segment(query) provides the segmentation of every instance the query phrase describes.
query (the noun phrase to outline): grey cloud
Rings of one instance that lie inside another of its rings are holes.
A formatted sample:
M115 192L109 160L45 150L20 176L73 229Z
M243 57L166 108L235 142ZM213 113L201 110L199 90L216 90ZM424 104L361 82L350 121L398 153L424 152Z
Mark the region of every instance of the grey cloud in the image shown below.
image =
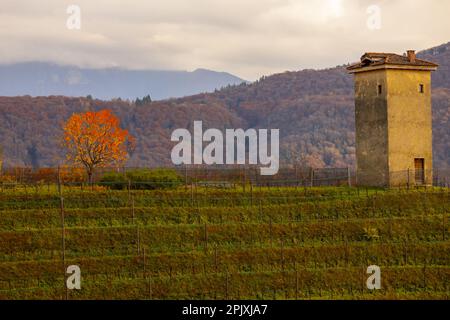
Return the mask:
M222 71L227 71L251 80L267 74L304 68L321 68L354 61L365 51L390 51L401 52L410 48L421 49L449 41L448 32L450 25L447 17L450 7L449 1L393 0L226 0L149 0L99 0L95 1L81 0L66 1L54 0L27 1L21 0L3 0L0 6L0 41L9 45L0 49L0 63L27 61L45 61L91 67L117 66L136 69L170 69L193 70L200 67ZM67 18L66 7L70 4L80 5L82 12L82 29L78 31L66 30L65 23ZM382 30L372 31L366 27L367 14L366 10L369 5L378 5L382 11Z

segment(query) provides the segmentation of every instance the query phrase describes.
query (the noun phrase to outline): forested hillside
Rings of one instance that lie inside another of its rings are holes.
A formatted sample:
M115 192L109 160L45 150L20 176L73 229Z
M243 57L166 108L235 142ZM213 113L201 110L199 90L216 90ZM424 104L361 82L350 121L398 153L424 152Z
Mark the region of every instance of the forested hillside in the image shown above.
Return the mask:
M62 122L74 112L92 109L110 108L121 118L123 127L127 128L137 139L137 145L128 165L133 166L170 165L170 151L173 145L170 141L170 133L177 128L190 128L195 120L204 120L204 127L225 128L280 128L281 165L300 161L304 166L325 167L354 166L354 106L352 77L346 73L344 66L323 70L303 70L264 77L253 83L227 87L213 93L196 95L178 99L155 101L145 105L136 105L132 102L119 100L103 101L84 98L70 98L57 96L45 97L0 97L0 142L4 150L4 165L54 166L64 158L59 142ZM434 159L436 167L450 167L450 43L421 52L418 57L439 63L441 68L433 74L433 113Z

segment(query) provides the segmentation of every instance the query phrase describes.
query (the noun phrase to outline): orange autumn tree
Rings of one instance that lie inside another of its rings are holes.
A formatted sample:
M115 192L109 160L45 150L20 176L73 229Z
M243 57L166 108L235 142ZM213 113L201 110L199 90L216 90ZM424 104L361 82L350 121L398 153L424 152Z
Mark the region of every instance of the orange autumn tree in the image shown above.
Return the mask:
M125 130L120 128L120 120L109 110L106 109L96 112L75 113L69 118L64 127L64 136L63 143L67 150L67 160L74 164L80 164L85 167L89 182L92 183L93 172L96 167L102 167L110 165L119 165L126 161L129 149L133 147L134 138Z

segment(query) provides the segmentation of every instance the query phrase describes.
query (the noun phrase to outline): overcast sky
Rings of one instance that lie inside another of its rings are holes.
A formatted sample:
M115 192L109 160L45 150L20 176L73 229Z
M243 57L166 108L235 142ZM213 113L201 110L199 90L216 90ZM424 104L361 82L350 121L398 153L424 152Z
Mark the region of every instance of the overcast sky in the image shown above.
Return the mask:
M8 63L28 61L45 61L89 67L117 66L132 69L160 69L191 70L202 68L229 72L249 80L255 80L261 76L279 72L309 68L323 68L356 61L364 51L388 51L401 53L408 49L424 49L450 41L450 0L361 0L169 0L0 0L0 63ZM81 29L67 29L66 22L71 15L66 12L68 6L74 4L81 8ZM377 20L377 8L380 8L381 20Z

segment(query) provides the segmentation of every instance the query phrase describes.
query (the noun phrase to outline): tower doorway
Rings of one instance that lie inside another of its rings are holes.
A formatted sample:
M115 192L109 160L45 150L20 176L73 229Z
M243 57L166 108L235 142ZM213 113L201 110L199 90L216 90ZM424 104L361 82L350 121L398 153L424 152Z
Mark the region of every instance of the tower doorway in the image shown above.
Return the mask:
M423 185L425 181L424 164L424 159L422 158L417 158L414 160L415 170L415 181L416 185Z

